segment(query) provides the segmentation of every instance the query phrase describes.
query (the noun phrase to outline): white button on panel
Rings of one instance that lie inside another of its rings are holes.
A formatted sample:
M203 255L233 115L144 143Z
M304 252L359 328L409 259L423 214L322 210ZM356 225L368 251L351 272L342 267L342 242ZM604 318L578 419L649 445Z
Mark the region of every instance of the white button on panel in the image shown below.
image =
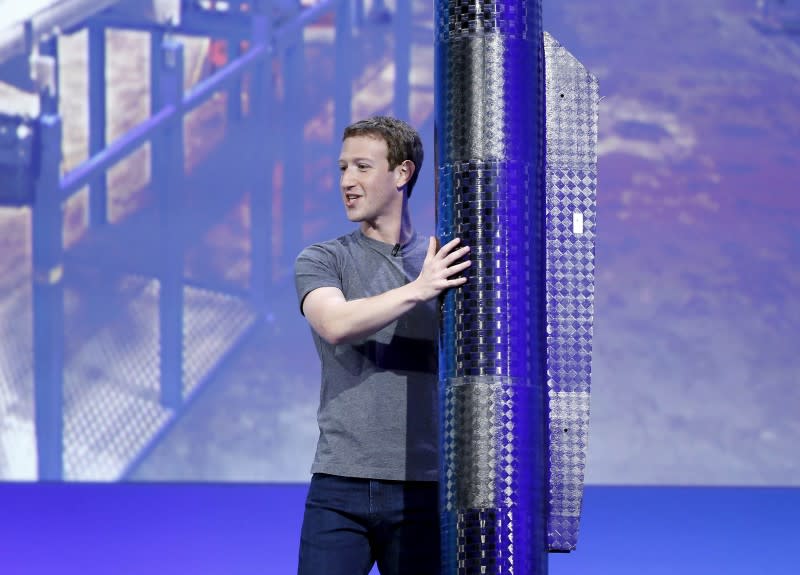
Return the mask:
M584 220L583 213L576 210L573 214L573 234L582 234L584 231Z

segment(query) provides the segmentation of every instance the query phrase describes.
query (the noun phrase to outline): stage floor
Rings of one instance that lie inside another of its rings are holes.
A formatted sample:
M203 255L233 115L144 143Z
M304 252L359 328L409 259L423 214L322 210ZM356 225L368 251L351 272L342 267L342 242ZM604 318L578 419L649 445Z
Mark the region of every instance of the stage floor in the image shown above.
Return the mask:
M295 573L298 536L306 484L35 484L0 484L0 568L4 574L106 574L289 575ZM800 489L762 488L587 487L579 549L570 555L551 555L550 575L634 574L729 575L796 575L800 542Z

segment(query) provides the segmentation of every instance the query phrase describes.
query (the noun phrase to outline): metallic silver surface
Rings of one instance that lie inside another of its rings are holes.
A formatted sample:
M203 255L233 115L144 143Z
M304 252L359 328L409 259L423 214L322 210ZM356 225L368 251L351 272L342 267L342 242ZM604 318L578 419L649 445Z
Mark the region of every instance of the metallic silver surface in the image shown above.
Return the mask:
M548 376L550 479L549 492L548 545L551 550L568 551L576 547L583 490L589 419L594 289L594 257L596 222L597 142L599 97L597 80L557 40L544 33L546 83L546 136L547 226L546 230L547 324L547 372Z
M515 381L510 378L475 377L466 385L446 385L444 402L446 406L445 427L446 440L444 453L446 474L442 479L446 484L446 498L443 502L444 511L452 511L461 509L514 507L516 493L519 489L541 488L544 482L526 473L519 463L537 459L539 447L524 440L526 429L518 425L517 419L537 420L544 417L542 403L535 401L537 389L523 381ZM458 422L469 422L459 429Z

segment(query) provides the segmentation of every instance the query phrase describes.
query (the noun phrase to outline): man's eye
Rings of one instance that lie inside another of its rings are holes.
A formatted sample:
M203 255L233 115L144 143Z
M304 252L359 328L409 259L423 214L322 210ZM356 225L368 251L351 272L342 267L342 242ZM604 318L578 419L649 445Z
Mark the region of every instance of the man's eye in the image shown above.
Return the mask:
M346 166L342 165L339 166L339 171L342 172L344 172L346 170Z
M369 166L365 164L359 164L358 167L358 169L363 171L364 170L368 169Z

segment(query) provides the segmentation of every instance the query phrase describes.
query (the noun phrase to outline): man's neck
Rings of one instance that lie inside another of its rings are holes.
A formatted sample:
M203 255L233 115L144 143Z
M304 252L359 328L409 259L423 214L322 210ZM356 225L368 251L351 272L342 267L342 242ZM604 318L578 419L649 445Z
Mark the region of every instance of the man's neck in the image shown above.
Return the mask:
M388 221L374 222L369 222L365 221L361 222L361 230L364 235L372 239L391 245L404 245L410 240L414 233L413 227L408 209L404 209L401 218Z

